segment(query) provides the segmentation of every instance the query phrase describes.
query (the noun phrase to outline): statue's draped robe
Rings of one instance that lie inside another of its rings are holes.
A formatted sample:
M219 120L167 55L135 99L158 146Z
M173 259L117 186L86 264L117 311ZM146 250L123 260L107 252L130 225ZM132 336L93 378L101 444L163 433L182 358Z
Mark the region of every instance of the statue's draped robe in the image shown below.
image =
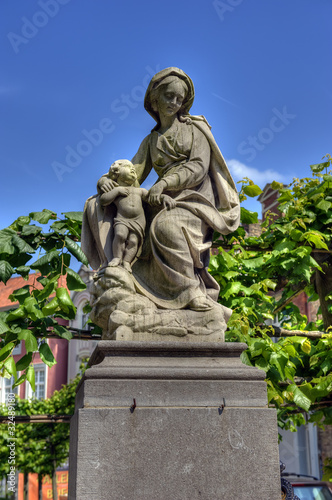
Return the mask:
M146 207L147 227L142 253L133 266L133 275L137 289L160 307L175 309L186 307L193 299L203 296L217 300L219 287L215 280L208 274L209 250L211 246L213 230L225 235L235 230L239 223L239 200L235 186L224 160L205 120L201 117L191 117L186 121L179 121L171 133L160 134L156 130L145 138L132 161L136 168L139 182L143 182L153 167L160 179L167 183L164 193L176 200L176 208L172 209ZM85 216L83 231L82 246L92 266L97 263L101 264L109 259L110 235L111 224L109 220L112 215L102 214L97 196L87 201ZM101 229L102 236L97 237L97 247L101 250L104 244L106 251L99 251L92 257L92 241L95 237L92 227Z
M213 230L226 234L237 229L239 221L239 204L237 192L224 160L205 121L201 119L192 117L190 123L178 122L177 130L161 135L155 130L144 140L138 152L132 160L137 167L140 183L146 177L152 168L167 184L164 193L175 199L177 204L175 209L169 210L163 209L153 217L142 254L133 267L133 273L139 290L161 307L175 309L185 307L192 299L202 296L209 296L216 301L220 287L207 271Z

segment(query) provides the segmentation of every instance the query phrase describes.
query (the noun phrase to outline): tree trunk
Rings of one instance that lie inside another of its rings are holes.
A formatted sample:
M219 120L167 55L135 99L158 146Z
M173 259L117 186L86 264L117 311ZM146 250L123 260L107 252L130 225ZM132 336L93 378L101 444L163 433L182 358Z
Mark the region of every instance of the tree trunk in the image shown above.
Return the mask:
M23 496L23 500L29 500L29 476L27 472L24 472L24 485Z
M38 500L43 500L42 489L42 482L43 476L40 474L38 474Z
M57 480L56 469L56 463L54 460L53 467L52 480L52 484L53 500L58 500L57 483L56 478Z

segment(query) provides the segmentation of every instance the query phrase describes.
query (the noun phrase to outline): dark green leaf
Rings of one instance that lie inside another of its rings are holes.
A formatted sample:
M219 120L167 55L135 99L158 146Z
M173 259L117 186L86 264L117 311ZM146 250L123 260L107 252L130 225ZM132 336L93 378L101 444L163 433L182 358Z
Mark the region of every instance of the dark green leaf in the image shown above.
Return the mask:
M24 225L22 229L22 236L35 236L41 232L42 230L41 228L35 225Z
M30 330L24 329L18 333L18 338L25 341L25 346L27 353L32 352L38 351L38 345L36 337L33 334Z
M19 306L18 308L10 312L7 317L7 322L11 322L26 317L26 313L24 308L23 306Z
M16 367L17 371L22 371L26 369L28 367L32 360L32 352L29 353L25 355L16 362Z
M274 250L282 253L289 252L295 248L296 244L295 242L285 238L286 239L284 239L274 247Z
M290 189L286 189L282 190L282 193L278 199L278 202L281 204L290 201L294 199L293 195Z
M260 268L264 263L264 258L262 257L255 257L255 258L243 260L242 263L245 267L251 269L256 268Z
M303 234L303 239L304 239L311 243L317 248L325 249L328 250L328 248L321 235L313 232L308 232Z
M281 380L285 380L285 369L288 359L288 358L285 354L281 352L279 353L273 352L270 357L270 364L276 367L280 375Z
M75 257L81 262L86 265L88 265L88 261L85 255L78 244L76 243L67 236L65 236L65 243L67 248L74 257Z
M91 307L90 303L87 302L84 306L83 309L83 313L85 314L89 314L92 310L92 305Z
M222 296L226 299L227 299L232 295L237 295L239 292L243 287L241 283L239 282L232 282L228 283L225 289L224 291L223 289Z
M332 204L332 203L323 199L317 204L317 208L326 212L331 208Z
M30 296L29 297L25 299L24 304L25 309L27 312L29 317L34 321L35 321L44 317L44 316L42 312L38 306L38 304L35 298Z
M42 224L46 224L48 223L50 219L54 219L56 218L56 214L53 212L47 209L42 210L44 211L38 212L33 212L29 214L30 218Z
M314 173L318 173L322 171L324 168L328 168L329 164L329 162L325 162L323 163L322 163L310 165L310 167Z
M4 346L0 351L0 362L3 362L11 353L15 346L15 344L11 342Z
M54 297L53 299L42 308L42 312L44 315L45 316L50 316L54 314L59 308L59 303L57 297Z
M275 290L277 284L271 280L269 279L264 279L262 283L268 288L274 290Z
M9 325L4 321L0 318L0 335L1 335L8 332L10 329Z
M243 351L241 354L240 358L243 363L249 366L252 366L252 364L247 353L247 351Z
M9 374L13 376L16 381L17 377L16 365L13 357L9 357L4 361L4 365Z
M258 196L259 195L263 192L259 186L253 184L253 185L244 186L243 189L244 193L249 196L252 197Z
M79 212L67 212L62 214L68 219L70 219L77 222L82 222L83 218L83 212L81 211Z
M42 360L47 366L51 367L57 363L51 350L48 344L46 343L42 343L39 348L39 350L40 356Z
M13 385L13 389L20 385L21 384L26 380L26 373L24 372L16 381Z
M257 223L258 221L258 214L257 212L253 212L248 210L243 207L241 207L241 222L244 224L248 224Z
M31 365L30 365L26 373L26 378L30 384L33 392L35 392L35 374L34 367Z
M18 219L16 219L15 223L20 226L23 226L30 223L30 217L26 216L22 216L18 217Z
M35 250L22 238L21 238L16 234L14 234L12 238L12 242L19 251L21 253L35 253Z
M57 277L50 280L48 280L44 279L42 283L45 287L41 290L38 290L34 292L35 297L37 298L39 302L50 297L50 295L54 292L57 285Z
M56 293L56 297L58 300L61 309L68 315L69 319L74 319L76 314L76 308L73 303L66 288L57 288Z
M71 269L67 267L67 285L69 289L70 290L77 291L81 291L86 289L86 285L79 275Z
M58 232L62 234L64 234L68 228L67 227L67 223L68 222L60 220L62 221L56 221L49 227L53 230Z
M283 188L284 187L282 183L275 181L274 180L271 184L271 188L274 190L279 190Z
M62 338L70 341L73 336L71 332L66 328L62 325L56 324L58 325L54 325L54 332Z
M293 384L289 386L288 385L287 391L293 393L293 399L296 404L306 411L309 411L311 404L311 400L302 392L300 388L295 385L297 384Z
M23 265L16 268L16 272L22 276L23 278L27 278L29 274L31 269L30 266L27 266Z
M9 228L5 228L7 229L0 230L0 254L10 255L15 253L17 251L12 243L12 239L16 232Z
M295 229L294 229L290 232L290 236L293 240L297 242L300 241L301 238L303 233L302 232L302 231Z
M38 269L46 264L47 264L51 263L53 259L55 259L59 258L59 252L55 250L50 252L49 252L44 255L32 264L31 263L31 268L34 269Z
M19 289L14 290L14 291L9 297L9 298L12 302L16 302L17 301L21 304L23 304L25 299L30 296L29 287L28 285L25 286Z
M0 260L0 281L2 281L6 284L7 282L15 271L14 270L10 264L9 265L8 261Z

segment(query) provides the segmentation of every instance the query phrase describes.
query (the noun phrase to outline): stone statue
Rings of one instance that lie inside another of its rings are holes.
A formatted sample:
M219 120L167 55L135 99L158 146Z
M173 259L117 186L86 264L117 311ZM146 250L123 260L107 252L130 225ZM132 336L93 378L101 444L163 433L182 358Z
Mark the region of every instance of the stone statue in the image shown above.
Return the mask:
M231 311L217 303L219 286L208 273L209 255L214 230L226 235L238 228L240 209L236 187L205 118L188 114L194 99L194 88L191 79L180 69L172 67L161 71L152 78L145 95L144 107L157 123L151 133L144 139L132 161L136 174L128 161L115 162L118 174L116 184L112 173L102 176L97 185L98 194L88 199L85 206L83 222L82 247L93 269L98 270L92 290L92 320L104 328L104 338L136 340L163 338L189 340L198 335L201 340L222 340ZM145 180L153 167L159 178L147 193L138 186ZM134 207L132 214L129 205ZM119 175L120 170L127 173Z
M108 176L112 180L116 181L117 184L109 191L105 191L100 198L100 202L103 208L113 203L117 210L113 225L114 234L112 245L113 257L108 265L111 267L122 265L129 272L131 272L131 265L142 245L145 232L146 221L142 203L142 199L147 197L148 193L147 190L132 186L137 180L137 174L134 166L129 160L118 160L111 165Z

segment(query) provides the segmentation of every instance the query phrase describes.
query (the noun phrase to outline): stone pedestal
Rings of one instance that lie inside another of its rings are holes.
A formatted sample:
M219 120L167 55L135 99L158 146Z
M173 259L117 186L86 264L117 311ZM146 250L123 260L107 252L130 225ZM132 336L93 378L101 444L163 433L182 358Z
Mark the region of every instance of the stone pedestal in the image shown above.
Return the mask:
M240 354L246 348L245 344L222 343L134 342L100 341L91 359L91 367L86 371L78 390L75 413L71 425L71 438L69 488L69 500L222 500L280 500L281 496L277 436L276 412L267 408L264 372L244 365L240 362Z

